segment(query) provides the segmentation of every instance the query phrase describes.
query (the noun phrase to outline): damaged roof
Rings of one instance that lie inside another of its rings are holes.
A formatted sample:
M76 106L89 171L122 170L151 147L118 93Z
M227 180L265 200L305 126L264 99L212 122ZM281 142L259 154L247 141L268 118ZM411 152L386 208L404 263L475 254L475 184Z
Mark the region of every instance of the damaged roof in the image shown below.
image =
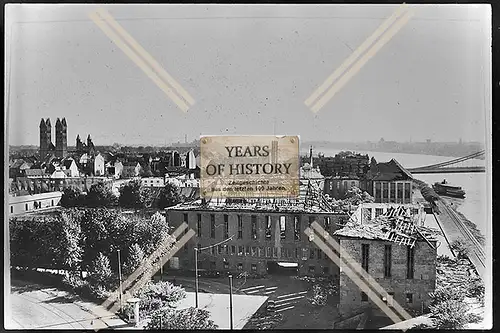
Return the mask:
M344 227L334 232L334 235L353 238L376 240L391 241L401 245L407 245L413 247L416 241L427 241L431 247L436 248L431 242L436 240L435 236L441 234L437 229L421 226L417 226L411 219L400 216L393 217L381 216L373 220L363 224L352 221L347 222Z

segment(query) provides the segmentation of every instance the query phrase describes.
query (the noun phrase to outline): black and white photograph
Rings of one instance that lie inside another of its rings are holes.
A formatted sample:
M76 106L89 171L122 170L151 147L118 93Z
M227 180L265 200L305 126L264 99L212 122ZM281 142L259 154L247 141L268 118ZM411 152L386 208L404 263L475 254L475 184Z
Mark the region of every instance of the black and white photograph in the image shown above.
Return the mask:
M4 177L4 328L14 330L334 330L406 330L410 329L485 330L493 328L492 158L492 4L98 4L21 4L5 4Z

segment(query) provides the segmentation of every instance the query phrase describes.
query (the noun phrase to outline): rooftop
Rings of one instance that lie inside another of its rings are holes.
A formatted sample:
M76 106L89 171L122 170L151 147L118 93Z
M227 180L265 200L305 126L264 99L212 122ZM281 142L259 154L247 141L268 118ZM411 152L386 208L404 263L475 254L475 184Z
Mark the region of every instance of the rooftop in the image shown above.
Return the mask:
M364 223L360 223L352 221L347 222L343 228L334 232L334 235L339 236L362 239L391 241L403 245L408 245L413 247L416 241L423 241L432 242L437 240L436 236L441 235L437 229L421 226L416 226L410 217L396 216L390 217L384 216L380 216L375 219ZM435 246L429 243L433 248Z

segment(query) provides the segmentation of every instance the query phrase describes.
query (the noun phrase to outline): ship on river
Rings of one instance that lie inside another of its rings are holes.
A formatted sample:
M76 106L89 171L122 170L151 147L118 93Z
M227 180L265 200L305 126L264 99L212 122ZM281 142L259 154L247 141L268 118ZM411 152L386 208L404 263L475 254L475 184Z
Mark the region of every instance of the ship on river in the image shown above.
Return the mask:
M465 191L459 186L450 184L445 180L444 179L441 183L437 182L432 186L434 190L437 194L442 195L459 198L465 198Z

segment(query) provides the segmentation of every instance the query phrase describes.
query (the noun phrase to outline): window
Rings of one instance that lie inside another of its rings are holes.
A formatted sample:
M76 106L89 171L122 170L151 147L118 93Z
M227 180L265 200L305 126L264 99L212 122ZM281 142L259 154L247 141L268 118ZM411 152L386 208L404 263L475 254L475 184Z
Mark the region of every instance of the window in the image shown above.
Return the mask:
M237 269L239 270L243 270L243 264L242 263L238 263L237 265Z
M414 250L409 245L407 248L407 279L413 279L414 277Z
M368 295L366 293L362 292L361 293L361 301L363 302L367 302L368 300Z
M411 202L411 187L410 183L405 183L404 186L404 192L405 198L404 202L407 203Z
M295 248L295 258L299 258L298 249L299 248Z
M242 216L240 215L238 215L238 239L242 239L243 237L243 227Z
M272 255L271 251L271 247L267 247L266 250L266 257L271 257Z
M375 182L374 198L376 202L380 202L381 196L381 183L379 182Z
M375 208L375 217L377 217L383 214L383 208Z
M403 183L397 183L397 195L398 201L402 202L403 194Z
M391 276L391 269L392 263L391 265L392 259L392 246L390 245L385 245L384 256L384 277L386 278L390 278Z
M256 256L257 254L257 247L253 246L252 246L251 250L251 254L252 256Z
M340 188L340 181L336 181L336 187L338 191Z
M411 304L412 302L413 304L413 294L411 293L407 293L406 296L406 302Z
M202 236L201 221L201 214L197 214L197 237L201 237Z
M315 271L315 266L311 265L310 267L309 265L309 273L314 273Z
M325 266L324 268L323 266L323 274L329 274L329 267Z
M330 217L324 217L324 227L326 231L329 231L330 229Z
M218 252L218 254L221 254L222 252L222 246L220 245L217 246Z
M210 215L211 221L211 238L215 238L215 215L213 214Z
M362 267L367 273L369 268L368 262L369 264L369 244L362 244Z
M188 223L188 215L189 214L185 213L183 215L183 220L187 225Z
M285 249L284 248L280 248L280 257L283 257L281 258L285 257Z
M322 250L321 249L317 249L317 258L320 259L322 258Z
M236 251L236 247L237 246L233 245L231 247L231 255L234 255Z
M315 218L314 216L309 216L309 225L310 227L313 222L314 222Z
M314 249L311 248L309 251L310 256L309 257L310 259L314 259L314 251L315 253Z
M224 239L228 239L229 237L229 228L228 215L225 214L224 217Z
M212 255L215 255L216 253L216 247L211 247L211 251Z
M275 247L273 249L273 257L276 257L274 258L278 257L278 249L279 248Z
M391 182L390 185L390 200L391 202L395 202L395 196L396 188L396 184L393 182Z
M54 206L54 200L51 200L51 206Z
M294 216L294 240L300 240L301 236L301 233L300 228L301 230L300 221L300 217L298 216Z
M28 205L26 202L25 207L26 212L27 211L29 206Z
M258 238L257 235L257 225L256 216L253 215L251 218L251 231L252 239L256 240Z
M14 208L12 205L10 208L10 213L12 214L14 212Z
M224 269L229 269L229 264L226 260L224 263Z
M246 254L247 256L250 255L250 246L246 246L245 256Z
M281 239L285 239L286 237L286 217L284 216L280 216L280 237Z
M272 227L271 216L266 216L266 222L265 235L266 239L270 240L271 239L272 231L271 232Z
M223 245L224 251L226 255L229 254L229 246L226 244Z
M244 251L244 247L242 246L238 246L238 255L241 256L242 256Z
M257 272L257 264L251 264L251 270L255 272L256 270Z
M302 251L302 256L303 260L306 260L307 258L307 248L303 248Z
M382 185L382 197L383 201L387 201L388 197L388 184L387 182L383 182Z
M351 187L354 187L356 185L355 181L351 181Z

